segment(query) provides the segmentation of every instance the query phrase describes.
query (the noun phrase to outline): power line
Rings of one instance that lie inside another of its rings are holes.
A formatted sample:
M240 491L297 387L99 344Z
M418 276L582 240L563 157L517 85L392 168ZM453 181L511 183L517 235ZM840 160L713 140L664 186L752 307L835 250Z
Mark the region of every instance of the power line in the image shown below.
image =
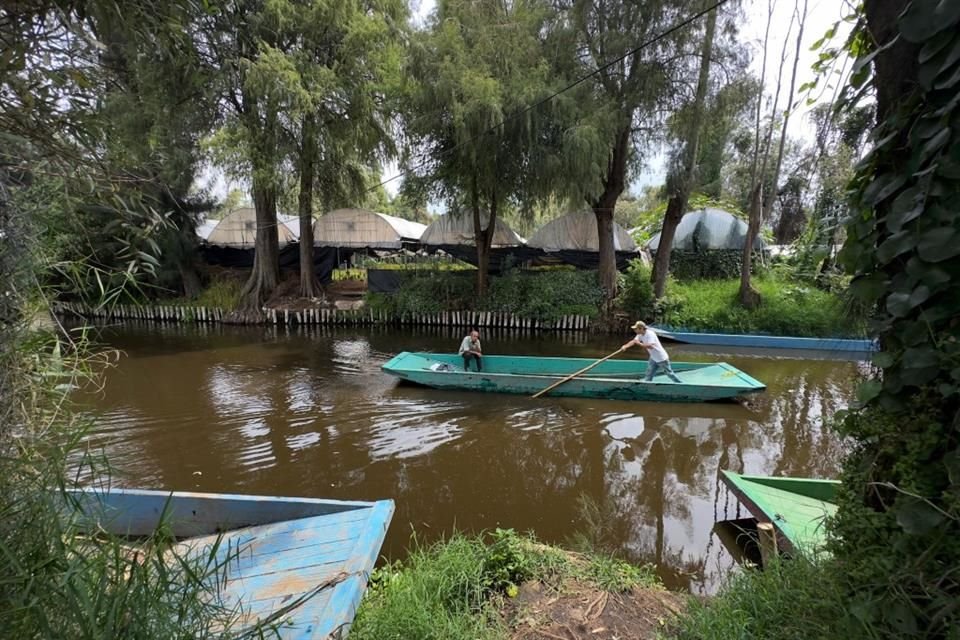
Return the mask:
M517 118L543 105L562 94L578 86L592 77L634 55L694 22L708 13L726 4L729 0L719 0L713 4L692 15L620 56L606 63L546 97L524 108L478 134L461 142L442 152L441 156L451 153L457 149L486 135L503 126L508 122ZM365 192L373 191L418 169L425 165L429 160L425 159L411 168L400 172L393 176L366 190Z

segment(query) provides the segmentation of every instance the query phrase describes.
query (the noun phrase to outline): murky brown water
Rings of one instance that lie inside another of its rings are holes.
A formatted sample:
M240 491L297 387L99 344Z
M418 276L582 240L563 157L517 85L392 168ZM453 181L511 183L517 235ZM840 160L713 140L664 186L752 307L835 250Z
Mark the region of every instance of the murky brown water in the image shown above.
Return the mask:
M580 531L635 560L655 562L669 587L711 592L734 562L712 532L714 521L737 516L737 505L719 483L717 470L725 468L751 473L825 477L835 474L842 446L820 421L850 401L860 366L854 362L765 354L716 354L668 345L673 361L725 360L768 384L767 393L753 397L751 405L637 403L580 399L533 399L517 396L448 392L399 385L379 367L399 350L455 351L460 333L376 330L125 327L105 332L102 339L125 352L118 365L107 372L103 392L82 397L99 415L89 444L106 450L119 484L148 488L360 499L393 498L398 506L383 553L389 557L401 557L413 531L426 540L454 530L476 531L500 526L533 531L543 540L564 543ZM579 336L513 336L488 334L484 343L486 352L599 357L613 350L620 341Z

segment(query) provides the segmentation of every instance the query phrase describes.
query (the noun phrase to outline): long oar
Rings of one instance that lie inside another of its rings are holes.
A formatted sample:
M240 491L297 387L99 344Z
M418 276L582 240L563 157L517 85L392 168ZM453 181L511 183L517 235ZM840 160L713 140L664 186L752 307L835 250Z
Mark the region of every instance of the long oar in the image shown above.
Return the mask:
M598 360L578 371L568 376L540 391L533 395L532 398L536 398L548 392L574 378L590 370L605 361L617 355L623 351L623 347L605 357Z

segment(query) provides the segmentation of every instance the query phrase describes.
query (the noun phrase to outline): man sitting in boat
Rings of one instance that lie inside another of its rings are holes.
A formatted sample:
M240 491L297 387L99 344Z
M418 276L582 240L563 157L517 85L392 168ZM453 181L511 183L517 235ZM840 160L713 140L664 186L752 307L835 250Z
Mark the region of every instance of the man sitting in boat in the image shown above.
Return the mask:
M648 350L649 357L645 380L651 382L660 369L673 381L678 383L682 382L672 370L667 352L662 346L656 333L642 321L637 321L632 327L636 334L634 338L622 346L622 351L638 345Z
M465 371L469 371L469 366L472 359L476 362L477 372L482 371L482 353L478 330L472 330L462 341L459 349L459 353L463 358Z

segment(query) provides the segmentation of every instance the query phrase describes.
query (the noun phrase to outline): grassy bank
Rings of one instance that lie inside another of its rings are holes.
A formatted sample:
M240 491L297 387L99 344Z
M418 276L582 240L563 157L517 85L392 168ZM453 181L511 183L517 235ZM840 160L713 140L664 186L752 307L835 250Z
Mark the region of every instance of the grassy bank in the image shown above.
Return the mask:
M750 570L734 576L716 596L705 600L691 599L685 615L678 618L668 637L674 640L729 640L733 639L780 640L832 640L840 638L873 638L867 629L857 625L846 605L845 594L832 563L814 564L800 557L765 570Z
M602 555L581 555L542 545L511 530L498 530L487 537L456 536L431 546L414 548L406 561L376 570L350 635L355 639L486 640L529 637L597 638L655 638L684 600L663 590L650 569L630 565Z
M760 307L749 311L738 303L739 280L734 279L673 282L667 292L667 300L658 320L672 327L704 332L755 333L804 337L861 337L865 335L865 324L851 315L841 296L801 283L768 278L754 279L753 286L762 295Z
M620 307L629 315L655 321L677 329L706 332L731 333L754 333L806 337L863 337L866 332L865 323L861 316L852 310L842 295L817 288L804 281L785 274L770 274L754 278L752 284L761 295L761 304L750 311L738 302L739 279L668 280L664 299L654 301L649 268L635 260L621 279Z
M758 309L746 310L737 301L739 281L735 279L669 281L665 299L654 304L648 268L637 264L621 278L621 293L618 303L623 312L632 317L649 319L679 329L708 332L769 334L808 337L863 337L866 333L864 321L851 311L843 296L785 276L769 275L754 279L754 287L761 293L762 301ZM479 297L474 294L474 277L472 273L447 270L406 270L399 291L391 294L366 293L366 303L374 312L397 316L470 310L511 314L547 322L569 314L597 318L601 296L594 271L511 271L504 275L491 277L488 293ZM240 272L224 270L212 274L207 286L199 297L192 299L180 298L163 302L169 304L233 310L237 306L243 282ZM294 277L286 279L277 294L281 300L294 299L297 283Z

